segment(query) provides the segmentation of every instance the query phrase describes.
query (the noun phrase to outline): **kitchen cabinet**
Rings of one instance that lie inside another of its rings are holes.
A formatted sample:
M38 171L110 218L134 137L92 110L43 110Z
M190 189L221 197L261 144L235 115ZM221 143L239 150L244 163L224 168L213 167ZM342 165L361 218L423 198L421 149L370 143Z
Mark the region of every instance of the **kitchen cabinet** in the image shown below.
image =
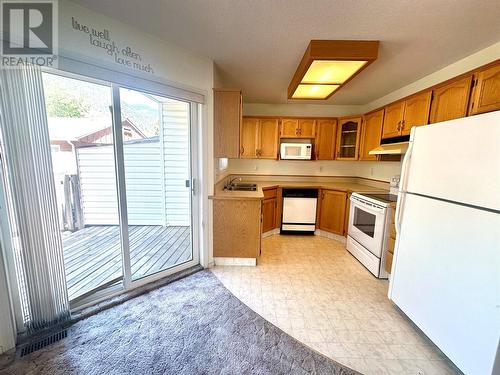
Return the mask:
M321 192L320 206L319 223L319 229L340 235L344 235L345 229L345 217L347 201L347 193L339 191L323 189Z
M257 142L258 141L257 147L258 153L258 157L262 159L278 159L278 148L279 138L278 134L279 130L279 119L262 119L259 122Z
M391 207L391 220L389 228L389 237L387 243L386 255L385 268L386 272L391 273L393 258L396 238L395 221L395 210L396 204L392 202Z
M374 112L369 113L363 116L362 128L361 133L360 147L359 160L377 160L377 155L370 155L369 152L380 145L381 135L384 118L384 109L381 109Z
M500 110L500 63L499 65L493 66L480 71L476 74L475 85L473 90L471 110L470 109L470 114L476 114L498 110Z
M214 257L229 257L256 258L260 255L261 233L261 201L258 199L213 199L213 251Z
M240 133L240 158L257 158L257 143L259 120L256 118L247 118L243 117Z
M337 128L337 119L317 119L317 132L315 144L315 155L317 160L333 160L335 156L335 144Z
M264 197L262 204L262 233L264 233L274 229L277 227L277 219L276 221L278 206L277 188L270 189L263 189Z
M429 122L433 123L450 120L458 118L465 117L467 113L468 105L472 82L472 75L469 75L464 78L461 78L445 85L433 89L431 109Z
M280 138L307 138L311 139L315 138L316 130L316 119L296 118L294 119L286 118L281 119Z
M404 101L400 101L395 103L390 104L385 107L385 113L384 117L383 126L382 138L390 138L400 136L400 125L402 120L404 116L404 109L405 105Z
M357 160L358 158L359 138L362 120L361 117L350 117L339 119L337 132L336 149L336 160Z
M241 90L219 89L214 89L214 156L217 158L238 158L240 153L240 130L242 115L242 101Z
M265 118L243 117L240 135L240 142L241 146L240 151L240 158L278 159L278 132L279 120L276 118Z
M401 126L401 135L409 135L412 127L416 126L420 126L428 124L429 115L431 103L432 93L431 91L427 91L413 96L405 100L405 112L403 120Z
M344 236L347 236L348 232L349 223L350 209L350 198L352 194L352 193L349 192L346 196L346 207L344 223Z
M431 90L411 96L403 101L399 101L386 106L385 111L382 134L382 139L395 137L409 135L412 127L417 126L426 125L428 122L429 113L431 104L432 93Z

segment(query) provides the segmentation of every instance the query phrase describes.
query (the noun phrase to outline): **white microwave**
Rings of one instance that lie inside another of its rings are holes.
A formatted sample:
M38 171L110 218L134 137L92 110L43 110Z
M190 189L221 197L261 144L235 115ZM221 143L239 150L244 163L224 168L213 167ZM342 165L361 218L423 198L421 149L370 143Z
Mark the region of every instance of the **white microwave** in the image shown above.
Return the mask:
M281 143L280 150L280 158L284 160L310 160L312 153L312 143Z

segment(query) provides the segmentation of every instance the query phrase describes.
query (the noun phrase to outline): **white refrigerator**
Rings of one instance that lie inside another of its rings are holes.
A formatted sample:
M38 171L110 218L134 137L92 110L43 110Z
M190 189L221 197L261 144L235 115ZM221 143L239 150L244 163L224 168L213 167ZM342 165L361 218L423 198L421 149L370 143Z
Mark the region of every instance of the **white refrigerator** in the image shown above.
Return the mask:
M500 374L500 351L499 347L500 331L500 111L489 113L412 129L409 148L404 158L396 216L397 237L389 289L389 298L466 374Z

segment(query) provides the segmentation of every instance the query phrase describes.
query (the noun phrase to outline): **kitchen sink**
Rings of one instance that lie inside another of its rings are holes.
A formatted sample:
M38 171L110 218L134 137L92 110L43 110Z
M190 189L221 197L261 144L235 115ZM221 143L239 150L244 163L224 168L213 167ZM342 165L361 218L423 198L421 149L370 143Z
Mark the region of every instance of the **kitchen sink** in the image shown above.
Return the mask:
M226 190L235 191L256 191L257 189L257 184L253 183L235 183L237 184L232 184L226 187Z

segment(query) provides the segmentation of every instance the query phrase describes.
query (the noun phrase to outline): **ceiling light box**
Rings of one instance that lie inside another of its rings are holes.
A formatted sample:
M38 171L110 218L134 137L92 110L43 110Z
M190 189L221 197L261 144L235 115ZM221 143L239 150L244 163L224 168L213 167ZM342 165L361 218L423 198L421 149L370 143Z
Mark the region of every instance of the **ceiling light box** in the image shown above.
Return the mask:
M377 59L378 51L379 41L324 40L312 40L309 44L303 57L294 75L288 88L288 99L323 100L330 98L335 92Z

